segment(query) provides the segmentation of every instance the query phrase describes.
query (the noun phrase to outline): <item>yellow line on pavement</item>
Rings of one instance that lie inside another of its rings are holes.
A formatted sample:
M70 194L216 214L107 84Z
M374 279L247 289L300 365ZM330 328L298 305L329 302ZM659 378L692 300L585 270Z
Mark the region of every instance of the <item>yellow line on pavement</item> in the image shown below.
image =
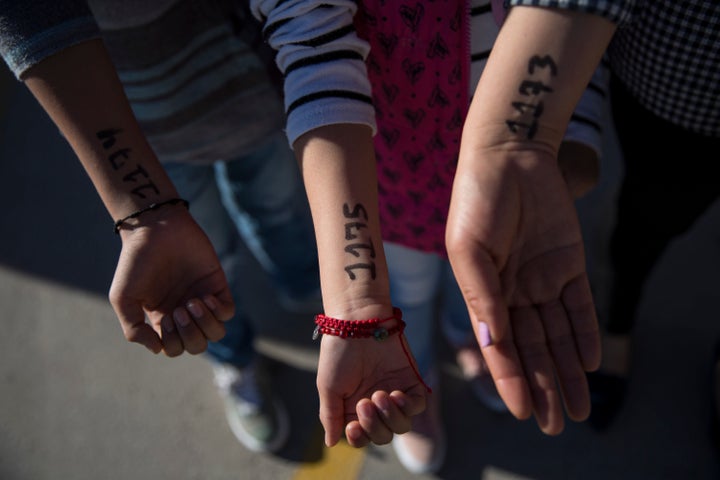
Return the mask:
M339 443L331 448L324 447L322 459L318 462L310 463L305 463L297 470L293 480L320 480L329 479L333 480L337 479L350 480L357 479L365 457L365 448L360 449L352 447L342 438Z

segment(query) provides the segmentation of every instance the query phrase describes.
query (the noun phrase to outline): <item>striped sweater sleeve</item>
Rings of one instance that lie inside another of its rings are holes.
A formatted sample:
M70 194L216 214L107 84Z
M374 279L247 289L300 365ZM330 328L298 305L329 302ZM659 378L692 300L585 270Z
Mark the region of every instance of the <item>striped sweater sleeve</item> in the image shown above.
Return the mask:
M99 29L86 2L81 0L37 1L0 0L0 54L17 78L21 78L22 74L29 68L45 58L80 42L100 37Z
M607 107L606 103L609 87L609 66L602 61L596 69L590 81L573 112L564 137L564 141L575 141L590 147L597 153L598 157L602 156L603 133L610 120L607 116Z
M376 131L375 115L371 97L371 88L364 61L369 51L369 45L357 36L354 27L353 18L357 8L356 2L349 0L251 0L251 7L254 15L264 24L263 33L266 40L277 52L276 62L284 76L285 107L287 114L287 135L291 146L301 134L325 125L344 123L366 124Z

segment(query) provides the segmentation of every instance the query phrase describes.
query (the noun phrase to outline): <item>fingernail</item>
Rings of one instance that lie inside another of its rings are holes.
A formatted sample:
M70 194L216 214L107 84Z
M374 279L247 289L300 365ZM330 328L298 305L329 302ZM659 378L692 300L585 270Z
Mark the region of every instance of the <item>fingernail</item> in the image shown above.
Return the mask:
M191 301L186 304L188 310L189 310L193 317L198 318L202 317L203 313L203 311L199 304L194 301Z
M400 395L391 395L392 398L394 402L398 408L403 409L406 405L406 403L405 398Z
M179 308L174 311L173 316L176 322L182 327L187 327L191 323L191 319L184 308Z
M203 298L204 302L209 309L211 310L215 310L218 308L218 304L216 300L213 296L207 296Z
M492 343L490 332L488 325L484 322L479 322L480 347L485 347L490 346Z
M389 399L384 396L382 396L377 399L377 405L380 410L386 415L389 415L390 407Z

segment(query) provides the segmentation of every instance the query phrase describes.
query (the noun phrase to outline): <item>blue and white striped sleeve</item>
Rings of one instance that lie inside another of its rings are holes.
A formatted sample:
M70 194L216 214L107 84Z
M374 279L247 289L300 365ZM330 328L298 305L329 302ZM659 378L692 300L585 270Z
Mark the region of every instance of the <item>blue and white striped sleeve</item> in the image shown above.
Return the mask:
M310 1L306 0L251 0L251 7L254 15L264 23L263 31L266 41L278 52L276 62L284 76L285 106L287 114L287 135L291 145L303 134L315 128L327 125L343 123L364 124L376 131L375 114L372 103L371 88L365 65L365 60L370 46L356 35L353 20L357 7L356 1L348 0Z
M32 1L0 0L0 54L15 76L20 79L25 71L45 58L73 45L95 38L100 38L100 31L86 1L77 0L57 1Z
M608 120L606 116L607 109L606 103L609 87L609 69L607 63L601 62L596 69L589 83L574 110L569 123L563 140L579 142L590 147L601 157L602 153L602 137Z

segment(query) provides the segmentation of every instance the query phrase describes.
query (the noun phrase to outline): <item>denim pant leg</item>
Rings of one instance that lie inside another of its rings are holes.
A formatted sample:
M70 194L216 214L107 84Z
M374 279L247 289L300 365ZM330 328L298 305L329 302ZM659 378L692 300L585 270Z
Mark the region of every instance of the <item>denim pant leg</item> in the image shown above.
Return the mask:
M469 345L475 338L469 314L465 302L450 264L449 260L443 260L441 279L440 319L441 329L449 343L455 348L459 348Z
M216 163L218 182L224 205L241 233L246 244L276 285L283 293L296 298L308 297L319 292L319 274L317 253L313 225L301 175L294 156L284 135L279 134L251 154L229 161Z
M245 267L243 257L245 253L241 238L223 206L217 185L214 166L210 165L192 165L167 162L164 166L180 195L190 202L190 212L209 238L213 245L226 275L231 293L236 304L235 315L230 321L225 322L226 334L220 341L209 343L207 352L214 360L242 367L250 362L254 353L253 345L254 335L252 325L240 303L240 278Z
M434 333L436 313L436 305L442 259L436 255L401 246L393 243L385 242L384 247L388 265L391 296L394 305L402 310L404 319L407 324L405 333L410 347L418 365L418 369L423 378L428 380L428 375L435 365L435 350Z

